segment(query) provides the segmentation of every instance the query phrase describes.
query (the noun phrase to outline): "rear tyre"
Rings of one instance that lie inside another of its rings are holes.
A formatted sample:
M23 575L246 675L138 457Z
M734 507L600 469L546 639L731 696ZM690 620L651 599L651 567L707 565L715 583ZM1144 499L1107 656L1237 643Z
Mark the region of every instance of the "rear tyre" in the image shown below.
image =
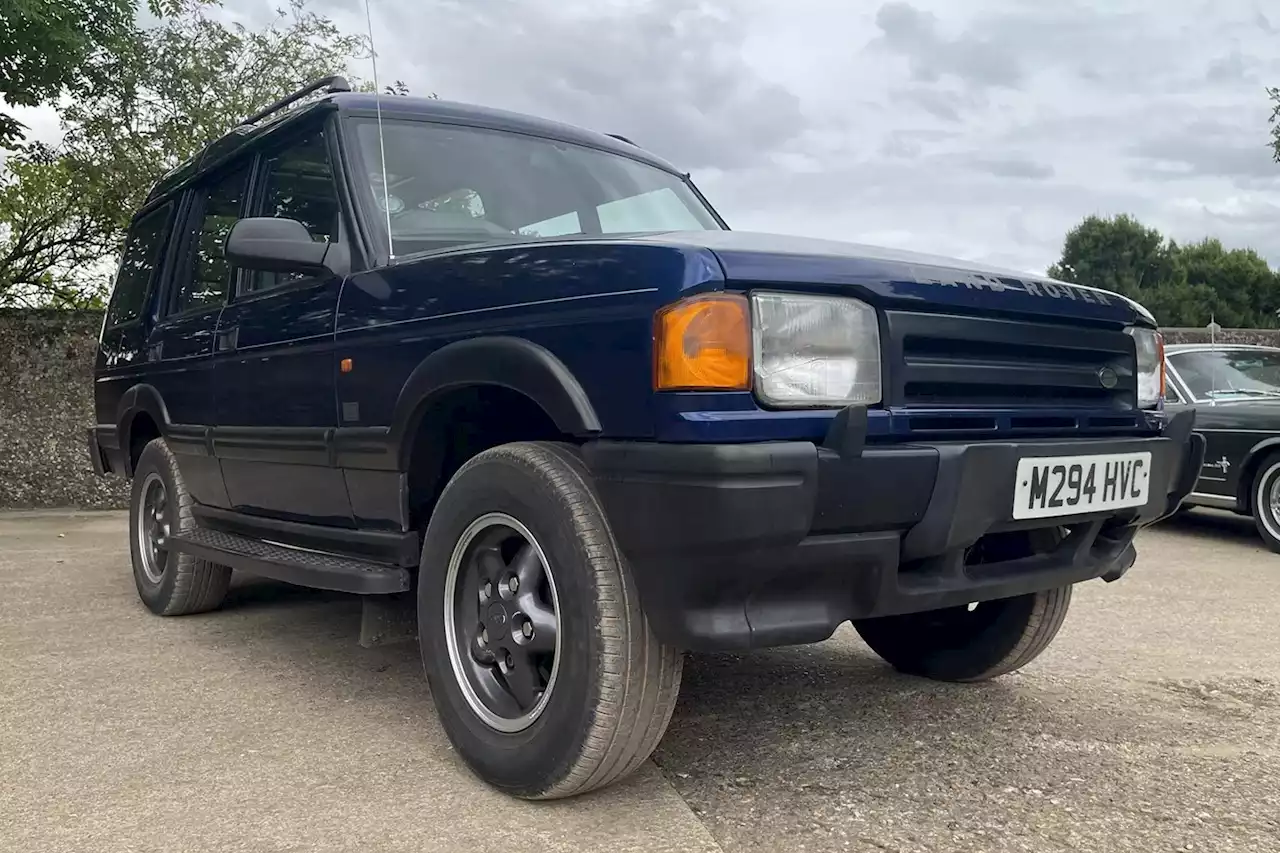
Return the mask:
M450 480L435 507L425 536L418 592L419 642L433 699L444 728L456 750L479 777L503 791L527 799L558 799L602 787L633 772L650 756L666 729L677 697L683 661L681 652L656 640L639 605L635 584L615 543L585 466L572 446L546 443L515 443L492 448L470 459Z
M899 671L940 681L961 682L985 681L1019 669L1038 657L1048 646L1061 627L1070 603L1072 587L1068 586L1037 593L926 612L855 621L854 626L865 642L879 655Z
M1274 552L1280 553L1280 454L1273 454L1262 461L1254 478L1250 503L1256 528L1264 543Z
M162 437L148 443L141 454L133 475L130 509L130 544L134 578L139 597L154 614L165 616L185 615L216 609L224 599L231 576L231 568L165 549L164 539L172 533L191 529L197 525L191 510L193 500L186 489L176 460Z

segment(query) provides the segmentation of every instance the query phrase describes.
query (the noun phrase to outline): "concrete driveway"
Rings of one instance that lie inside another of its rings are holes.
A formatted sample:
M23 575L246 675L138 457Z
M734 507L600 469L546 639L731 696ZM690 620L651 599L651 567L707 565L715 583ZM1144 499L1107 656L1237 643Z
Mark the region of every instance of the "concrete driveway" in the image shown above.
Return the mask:
M240 577L223 612L168 621L147 615L132 591L123 514L0 515L0 849L19 851L470 851L828 851L1280 850L1280 559L1257 544L1247 520L1197 512L1187 519L1144 535L1139 564L1122 583L1084 585L1056 645L1025 672L982 686L940 685L892 674L847 630L820 646L740 656L698 656L689 660L680 707L653 764L625 784L566 803L528 804L504 798L474 780L454 757L433 715L414 645L365 650L356 646L359 604L350 598Z

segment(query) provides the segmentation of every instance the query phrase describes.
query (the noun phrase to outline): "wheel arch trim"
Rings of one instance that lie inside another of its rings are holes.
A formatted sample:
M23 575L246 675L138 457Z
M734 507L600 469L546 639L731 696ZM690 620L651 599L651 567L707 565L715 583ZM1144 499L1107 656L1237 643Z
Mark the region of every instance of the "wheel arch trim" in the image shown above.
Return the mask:
M158 390L150 384L141 383L131 387L123 394L117 407L116 423L120 452L126 478L133 477L133 465L130 456L131 431L138 416L144 414L151 418L163 436L168 436L171 426L167 408Z
M1245 511L1252 512L1253 505L1254 479L1260 466L1267 456L1280 450L1280 435L1262 440L1249 449L1241 463L1240 473L1236 488L1238 505Z
M522 338L505 336L490 336L459 341L446 345L427 356L413 371L403 385L394 409L391 430L392 445L397 452L401 470L405 470L414 436L429 405L443 393L469 386L498 386L521 394L541 407L562 433L580 437L597 436L603 428L584 388L567 366L546 348Z

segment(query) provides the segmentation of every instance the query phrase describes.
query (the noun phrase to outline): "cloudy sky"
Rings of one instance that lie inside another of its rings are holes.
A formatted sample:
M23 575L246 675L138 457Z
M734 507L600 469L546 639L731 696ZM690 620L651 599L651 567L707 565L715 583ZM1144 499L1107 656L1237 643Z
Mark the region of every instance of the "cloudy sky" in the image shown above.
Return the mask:
M1267 85L1280 86L1280 4L1269 0L597 0L370 0L383 80L404 79L414 91L532 113L625 135L687 169L734 228L805 234L941 253L1039 272L1057 258L1065 231L1086 214L1129 212L1182 241L1215 235L1231 246L1254 246L1280 268L1280 167L1270 157ZM312 6L354 33L365 31L363 0L312 0ZM227 14L250 21L265 15L279 0L224 0Z

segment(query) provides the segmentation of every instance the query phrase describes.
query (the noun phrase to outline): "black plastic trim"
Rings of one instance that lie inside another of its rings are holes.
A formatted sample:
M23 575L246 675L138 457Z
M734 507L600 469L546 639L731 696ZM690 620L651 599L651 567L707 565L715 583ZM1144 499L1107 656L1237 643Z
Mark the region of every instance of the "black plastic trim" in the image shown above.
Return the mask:
M1133 564L1135 533L1171 512L1192 488L1204 446L1190 433L1191 411L1172 419L1165 436L876 446L862 443L856 409L834 424L824 446L794 441L732 445L677 445L641 442L590 441L582 449L615 536L634 574L645 611L656 634L666 642L693 650L744 649L824 640L843 621L924 610L1023 594L1096 578L1117 579ZM1023 457L1138 451L1152 452L1152 481L1146 506L1048 519L1013 521L1011 515L1016 464ZM970 564L965 553L985 535L1010 531L1066 528L1071 534L1052 550L1000 561Z
M402 568L295 549L221 531L198 528L168 537L165 547L253 574L308 587L366 595L389 594L407 591L411 585L410 573Z
M585 437L601 433L600 421L584 389L567 367L546 348L522 338L497 336L476 338L451 343L432 353L410 374L401 391L394 412L391 433L393 445L399 447L402 469L412 442L406 439L414 434L427 404L434 395L455 388L480 385L496 385L521 393L541 406L562 433Z
M213 427L210 432L213 454L221 459L269 462L273 464L296 464L320 466L331 466L332 427Z
M415 568L419 560L419 543L417 533L350 529L268 518L236 511L196 504L192 509L202 527L256 539L267 539L289 545L328 552L347 557L371 559L404 568Z
M99 431L102 427L93 427L88 429L86 433L87 447L94 472L98 477L103 477L112 472L111 465L99 441Z

